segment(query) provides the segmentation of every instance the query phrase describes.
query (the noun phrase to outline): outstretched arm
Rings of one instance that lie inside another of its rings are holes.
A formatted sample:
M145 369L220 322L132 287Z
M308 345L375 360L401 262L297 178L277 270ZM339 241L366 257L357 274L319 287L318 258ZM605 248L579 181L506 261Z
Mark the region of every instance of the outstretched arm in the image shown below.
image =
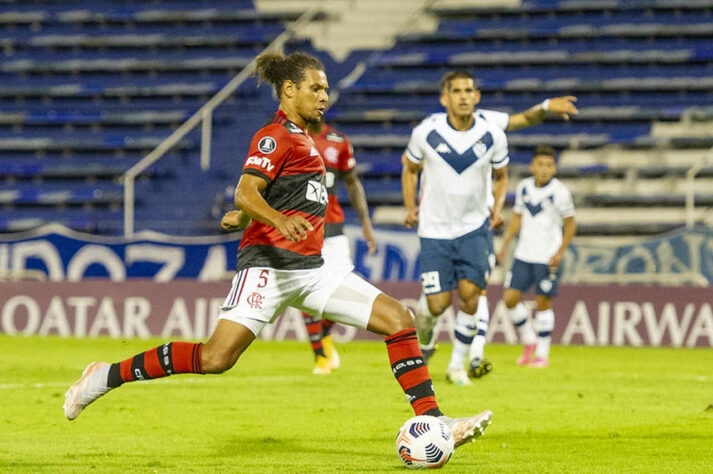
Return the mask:
M293 241L306 240L308 231L313 231L313 226L304 217L297 215L287 217L271 207L261 195L261 191L265 189L268 183L263 178L250 174L243 174L236 188L235 195L235 206L250 217L275 228L287 239Z
M539 124L543 121L547 113L550 112L558 115L565 120L569 120L569 115L577 115L579 112L574 103L578 99L573 96L563 96L548 99L541 103L536 105L525 111L516 114L510 115L507 131L512 131Z
M411 228L418 224L418 206L416 202L416 193L418 181L418 176L422 166L417 164L407 158L406 153L402 157L402 174L401 178L402 184L402 192L404 204L407 211L407 215L404 222L406 227Z
M368 255L374 255L377 248L377 244L374 235L372 225L369 214L368 207L363 187L355 170L353 169L344 174L344 181L351 205L358 213L362 226L363 234L369 248Z

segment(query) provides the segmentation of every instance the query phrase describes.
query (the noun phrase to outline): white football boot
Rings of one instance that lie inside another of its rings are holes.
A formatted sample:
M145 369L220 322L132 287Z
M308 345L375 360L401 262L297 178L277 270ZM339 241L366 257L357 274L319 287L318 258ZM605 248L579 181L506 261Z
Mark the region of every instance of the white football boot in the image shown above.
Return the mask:
M460 418L451 418L444 415L439 417L451 430L454 440L455 446L457 447L467 442L473 442L477 438L483 435L485 430L492 422L493 413L489 410L485 410L479 414L472 417Z
M108 392L111 388L107 386L108 374L111 365L103 362L92 362L86 367L78 381L73 384L65 394L65 401L63 406L65 415L69 420L75 419L82 411L87 406L101 396Z

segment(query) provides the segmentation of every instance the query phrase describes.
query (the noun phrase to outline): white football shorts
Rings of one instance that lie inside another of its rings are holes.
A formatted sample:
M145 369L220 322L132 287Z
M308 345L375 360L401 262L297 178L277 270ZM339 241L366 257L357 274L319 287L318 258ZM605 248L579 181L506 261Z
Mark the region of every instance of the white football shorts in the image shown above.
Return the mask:
M231 289L221 308L220 318L236 322L248 328L257 336L265 325L270 323L289 306L297 308L310 314L363 329L367 327L374 301L381 291L352 272L353 265L345 266L326 264L319 268L302 270L281 270L263 267L255 267L242 270L234 276Z
M349 268L350 273L354 268L350 253L349 241L346 235L338 235L336 236L328 237L324 239L322 251L322 256L324 260L324 266L338 271L337 268Z

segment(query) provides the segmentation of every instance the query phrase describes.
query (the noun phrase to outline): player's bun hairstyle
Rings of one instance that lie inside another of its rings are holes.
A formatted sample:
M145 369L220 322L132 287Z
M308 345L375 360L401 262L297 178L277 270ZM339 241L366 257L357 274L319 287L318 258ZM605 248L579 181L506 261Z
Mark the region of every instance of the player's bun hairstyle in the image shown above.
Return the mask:
M542 155L549 156L556 160L557 156L555 148L549 145L539 145L534 149L533 157Z
M320 60L310 55L304 53L298 52L293 53L288 56L275 52L267 52L260 55L256 58L256 74L259 78L259 83L266 82L270 83L274 88L278 99L280 99L282 86L285 81L289 80L298 85L304 78L305 74L305 70L310 69L324 71L324 66Z
M450 88L450 82L455 79L472 79L477 89L477 84L472 74L464 70L457 70L455 71L451 71L445 74L441 79L439 85L439 89L441 93L443 93Z

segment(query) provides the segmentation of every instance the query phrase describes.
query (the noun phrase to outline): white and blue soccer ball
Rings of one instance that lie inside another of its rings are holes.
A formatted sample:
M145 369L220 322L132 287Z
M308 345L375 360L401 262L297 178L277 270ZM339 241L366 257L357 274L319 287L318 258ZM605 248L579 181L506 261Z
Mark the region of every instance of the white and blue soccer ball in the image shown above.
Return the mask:
M454 440L450 428L437 417L423 415L414 417L406 421L400 429L396 441L396 448L397 454L403 463L410 469L440 468L449 460L454 450Z

